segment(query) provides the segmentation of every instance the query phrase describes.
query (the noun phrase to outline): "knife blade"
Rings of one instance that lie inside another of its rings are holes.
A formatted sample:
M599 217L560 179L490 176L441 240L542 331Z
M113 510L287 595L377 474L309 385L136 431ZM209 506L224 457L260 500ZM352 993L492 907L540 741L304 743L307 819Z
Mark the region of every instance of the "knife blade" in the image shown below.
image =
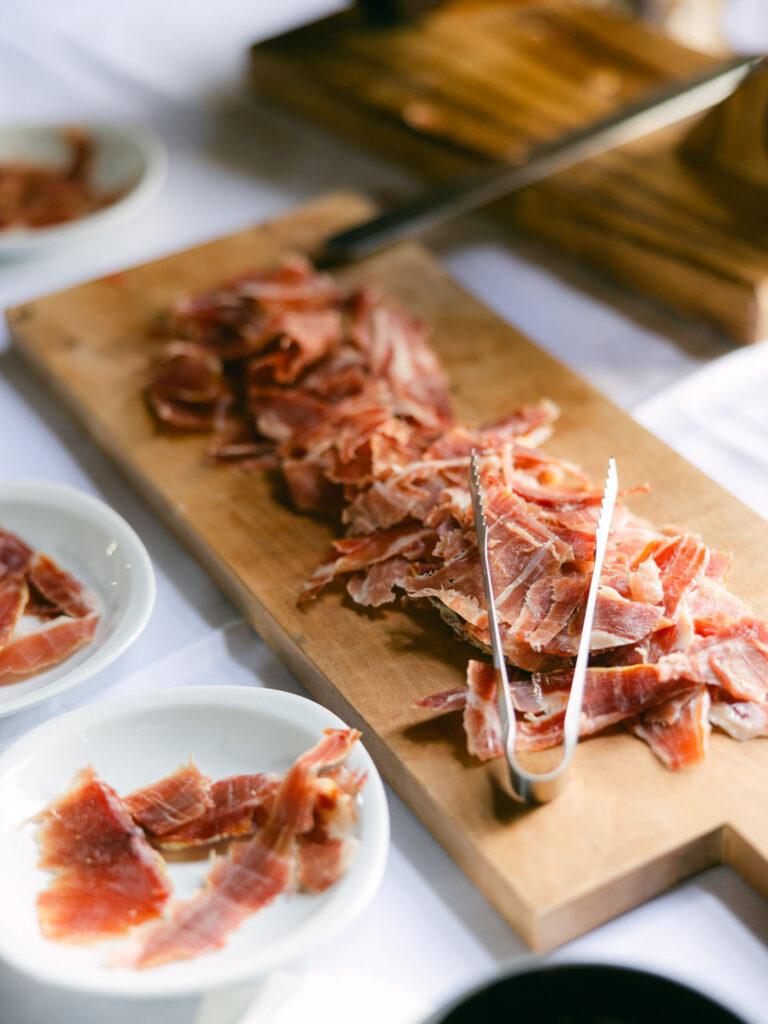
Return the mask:
M612 115L535 148L524 163L495 165L483 171L428 190L391 208L367 222L328 237L314 257L318 265L325 267L357 259L512 193L577 164L703 111L725 99L757 67L768 65L768 58L759 56L731 60L697 78L673 85L639 102L624 107Z

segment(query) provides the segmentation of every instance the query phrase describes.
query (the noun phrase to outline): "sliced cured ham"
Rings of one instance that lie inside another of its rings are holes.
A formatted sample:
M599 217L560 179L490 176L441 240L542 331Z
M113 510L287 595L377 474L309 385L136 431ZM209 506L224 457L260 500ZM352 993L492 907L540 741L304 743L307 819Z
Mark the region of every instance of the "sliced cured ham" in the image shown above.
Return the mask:
M30 604L26 610L33 614L48 616L61 614L74 618L82 618L88 616L93 610L82 584L44 555L37 554L27 571L27 578L30 594Z
M93 638L99 617L92 604L92 599L80 582L45 555L36 552L17 536L0 528L0 686L11 683L52 667L69 657Z
M346 294L300 257L268 270L246 274L204 295L193 296L177 306L164 329L165 361L156 362L147 394L157 417L169 424L219 433L212 446L213 458L251 468L278 467L298 511L340 516L346 530L297 596L300 603L313 599L335 580L343 579L355 604L379 609L401 598L429 602L460 638L487 652L490 640L467 478L469 455L476 451L489 526L489 551L503 650L509 665L528 673L569 673L576 655L593 566L595 527L602 491L580 467L542 449L559 411L546 399L479 426L457 423L451 413L448 381L428 341L428 331L405 311L370 289ZM725 694L724 704L766 704L768 638L748 629L756 621L747 607L724 586L732 556L711 550L700 536L675 527L657 528L618 502L614 512L590 640L594 678L607 686L616 678L649 679L660 687L658 704L698 687ZM549 712L540 720L523 720L521 739L540 746L559 742L561 721ZM668 737L672 726L644 714L635 732ZM170 389L168 379L185 367L193 384ZM700 703L682 702L679 722L686 724ZM231 404L220 408L216 379L225 383ZM468 718L488 710L475 694ZM642 483L621 493L638 495L649 488ZM603 728L599 715L585 729ZM489 749L479 731L477 750ZM531 676L529 694L542 686ZM723 710L724 722L738 714Z
M45 628L29 634L12 639L0 648L0 685L9 684L51 668L72 656L75 652L93 639L99 620L99 615L91 614L86 617L77 619L60 618Z
M434 534L431 529L405 524L367 537L349 538L334 542L333 551L305 586L301 596L302 602L311 599L338 575L366 569L399 556L409 561L420 558L427 553L430 542L434 540Z
M344 875L356 853L359 840L352 834L356 817L354 799L354 792L349 792L331 776L317 778L315 785L315 802L312 828L300 836L297 852L297 878L300 886L307 891L324 892Z
M125 807L135 822L154 837L162 837L197 819L214 805L210 794L211 780L201 773L191 758L188 764L180 766L174 773L154 783L133 792L124 798Z
M279 776L262 773L233 776L213 783L207 791L209 805L200 813L162 834L156 843L163 849L177 849L214 843L225 839L238 838L250 835L266 823L281 782Z
M589 736L681 694L688 695L695 687L685 679L661 680L655 666L634 665L617 667L588 669L580 725L580 736ZM463 721L469 753L485 761L502 754L501 730L497 704L495 679L492 664L470 660L467 673L467 687L463 690L453 690L422 699L418 705L441 711L464 709ZM572 673L563 673L535 674L529 682L515 681L511 684L511 693L518 716L517 725L516 750L541 750L562 742L564 712L567 705Z
M298 837L313 830L316 824L314 815L318 797L317 777L320 771L341 763L360 734L350 730L332 730L313 748L298 759L282 781L266 823L253 839L233 846L227 856L215 860L207 876L206 888L186 902L177 904L168 920L150 928L134 961L137 967L150 967L175 960L190 958L222 947L229 933L240 926L249 916L272 903L292 882Z
M46 938L60 942L85 944L123 934L132 927L158 916L170 894L171 888L161 859L126 812L117 794L89 767L77 773L68 791L42 811L37 837L41 852L39 867L55 873L54 879L38 897L37 910L41 931Z
M34 554L33 550L18 537L10 532L0 529L0 578L5 575L13 575L25 572Z
M707 688L702 686L690 693L680 695L650 710L628 723L628 728L648 743L652 751L666 767L675 770L696 765L706 759L708 737L711 727L709 719L710 697Z
M0 577L0 658L2 654L2 649L12 634L28 603L29 591L26 579L20 574L8 573L7 575Z

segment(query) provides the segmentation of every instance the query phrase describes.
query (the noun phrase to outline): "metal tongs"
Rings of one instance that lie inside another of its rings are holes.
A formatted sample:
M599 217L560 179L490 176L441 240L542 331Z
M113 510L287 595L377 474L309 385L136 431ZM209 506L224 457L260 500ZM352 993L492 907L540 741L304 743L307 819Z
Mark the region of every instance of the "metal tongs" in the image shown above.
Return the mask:
M567 769L578 741L580 720L590 648L590 641L600 578L618 489L617 473L614 458L610 458L596 530L593 574L588 593L583 627L565 716L562 759L557 767L545 773L531 773L520 766L515 755L516 717L509 690L508 677L501 639L488 555L488 531L479 478L476 453L473 449L470 462L469 483L487 608L493 665L497 689L497 698L502 730L502 740L508 763L512 794L518 800L525 803L547 803L561 791Z

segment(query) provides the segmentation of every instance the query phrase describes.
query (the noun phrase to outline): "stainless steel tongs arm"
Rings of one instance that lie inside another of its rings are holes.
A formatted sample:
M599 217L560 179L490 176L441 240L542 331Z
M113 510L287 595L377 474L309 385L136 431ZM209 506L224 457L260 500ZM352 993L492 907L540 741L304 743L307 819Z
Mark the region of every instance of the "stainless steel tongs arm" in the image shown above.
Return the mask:
M497 689L497 699L502 732L502 741L508 764L512 794L524 803L544 803L555 797L561 790L566 771L578 741L580 721L589 656L591 635L600 580L618 488L615 460L610 458L596 530L594 566L587 598L584 620L564 723L563 753L560 763L547 773L532 773L523 768L517 760L515 750L516 719L510 693L491 575L488 550L488 531L479 479L476 454L473 450L470 462L469 486L477 536L477 543L487 608L493 667Z

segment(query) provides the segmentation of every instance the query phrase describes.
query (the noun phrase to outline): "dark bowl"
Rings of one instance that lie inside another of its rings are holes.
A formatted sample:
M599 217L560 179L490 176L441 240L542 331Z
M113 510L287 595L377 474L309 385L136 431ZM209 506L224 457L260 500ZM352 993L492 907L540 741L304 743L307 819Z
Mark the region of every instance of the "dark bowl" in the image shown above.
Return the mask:
M510 974L488 983L455 1001L430 1020L429 1024L605 1024L746 1024L743 1020L701 993L670 979L640 970L615 965L573 964L545 964Z

